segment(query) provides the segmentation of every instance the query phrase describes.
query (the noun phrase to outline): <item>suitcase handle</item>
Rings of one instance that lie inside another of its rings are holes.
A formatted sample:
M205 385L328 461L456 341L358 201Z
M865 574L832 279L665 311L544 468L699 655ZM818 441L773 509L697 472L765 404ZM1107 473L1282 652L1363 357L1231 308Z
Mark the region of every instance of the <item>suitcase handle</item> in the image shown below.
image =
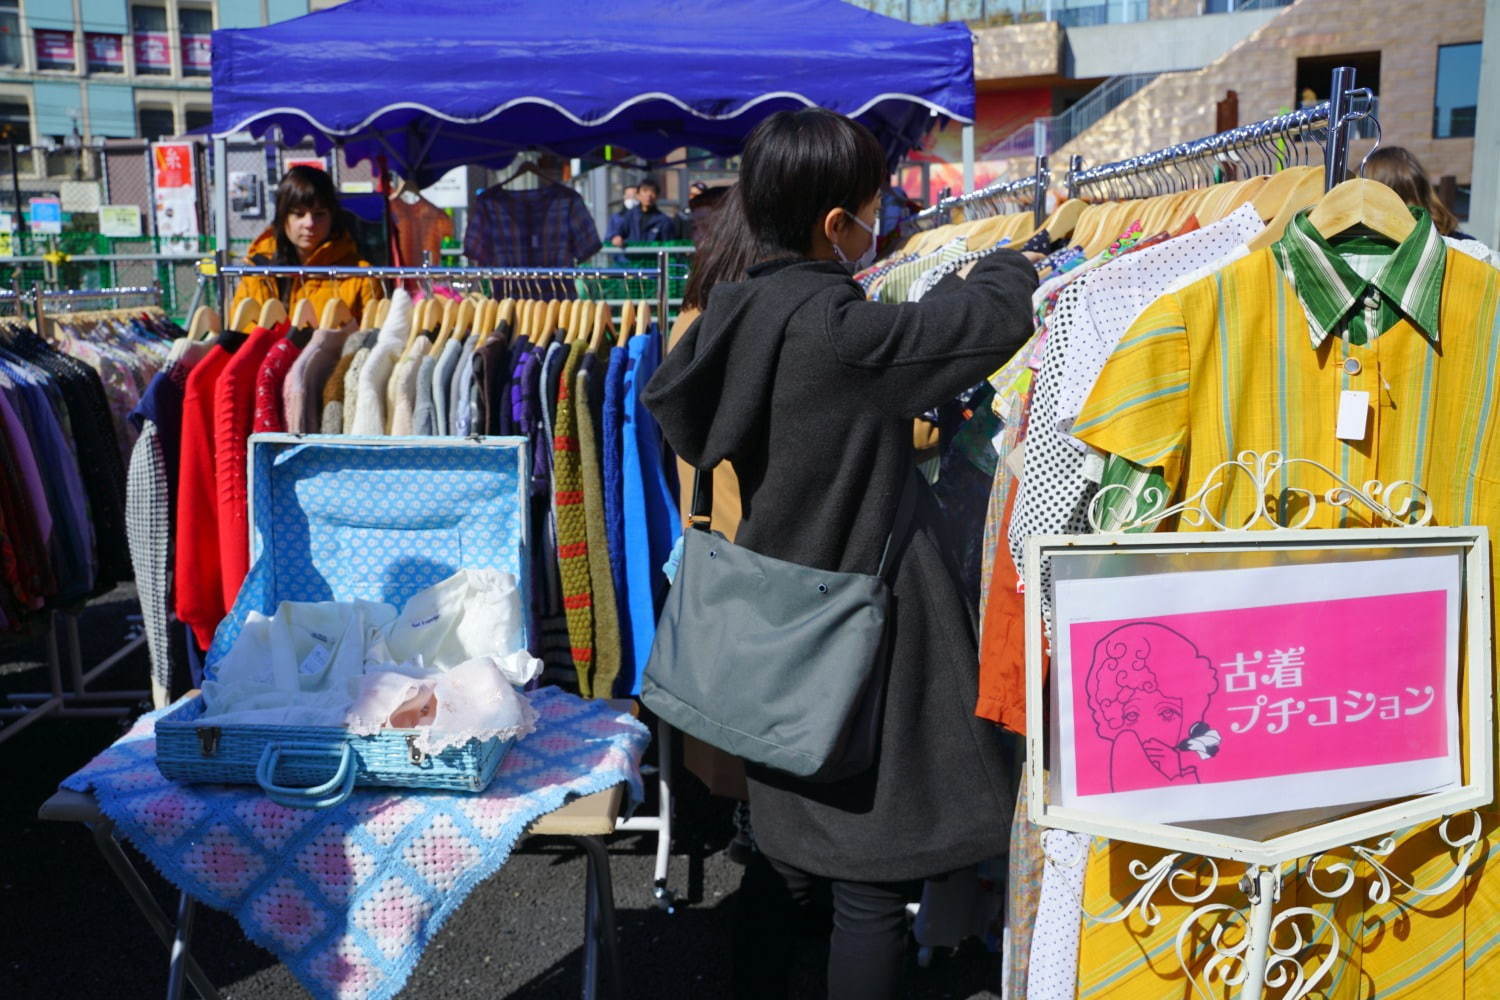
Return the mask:
M351 747L348 743L330 746L312 743L274 743L265 745L256 772L257 783L271 800L284 806L306 808L331 808L344 802L353 790L357 772ZM332 777L320 785L301 787L277 785L274 780L276 767L281 759L338 759L338 766Z

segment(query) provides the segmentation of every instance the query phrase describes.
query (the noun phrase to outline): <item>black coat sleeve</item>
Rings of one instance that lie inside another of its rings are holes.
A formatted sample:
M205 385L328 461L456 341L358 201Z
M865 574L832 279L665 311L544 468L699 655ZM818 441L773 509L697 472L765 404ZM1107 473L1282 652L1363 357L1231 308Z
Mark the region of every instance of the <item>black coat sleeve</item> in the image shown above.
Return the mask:
M852 383L858 385L869 403L893 416L910 417L945 402L1001 367L1029 338L1033 331L1031 297L1038 283L1034 267L1018 252L1000 251L979 260L964 283L927 294L920 303L890 304L863 300L852 285L827 299L826 330L831 350Z

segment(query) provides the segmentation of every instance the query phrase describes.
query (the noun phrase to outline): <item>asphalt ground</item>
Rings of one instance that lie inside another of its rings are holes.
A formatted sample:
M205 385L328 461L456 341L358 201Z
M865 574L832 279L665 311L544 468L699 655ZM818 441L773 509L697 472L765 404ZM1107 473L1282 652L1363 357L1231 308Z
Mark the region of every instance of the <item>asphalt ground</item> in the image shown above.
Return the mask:
M123 724L111 719L46 719L0 744L0 770L6 794L0 795L0 1000L123 999L165 996L167 953L107 868L81 825L39 822L35 811L60 782L120 734ZM442 1000L483 997L539 1000L580 995L585 860L567 841L532 838L524 842L496 876L475 891L436 936L400 997L404 1000ZM730 941L741 868L724 853L732 832L729 802L711 797L696 779L679 767L677 819L669 885L681 899L671 915L654 905L651 890L655 840L649 835L619 835L609 840L627 997L711 1000L729 997ZM270 954L245 940L231 916L201 906L193 952L227 1000L281 1000L306 996L289 971ZM954 954L940 954L929 968L917 968L912 945L909 996L917 1000L998 999L999 959L971 942ZM139 613L132 586L124 586L87 607L80 622L84 664L98 663L131 637L130 615ZM0 692L43 690L43 645L38 636L0 637ZM795 997L820 997L827 939L811 932L795 960ZM148 658L143 647L95 685L96 689L145 688ZM175 894L141 857L129 851L166 912L175 912Z

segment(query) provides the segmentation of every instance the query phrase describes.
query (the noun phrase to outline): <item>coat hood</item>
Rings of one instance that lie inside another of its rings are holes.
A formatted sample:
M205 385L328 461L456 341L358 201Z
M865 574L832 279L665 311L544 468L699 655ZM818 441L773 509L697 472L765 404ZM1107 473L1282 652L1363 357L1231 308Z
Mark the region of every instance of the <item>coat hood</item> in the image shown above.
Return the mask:
M317 247L306 263L310 266L368 266L361 258L358 247L352 235L347 232L341 235L334 237ZM247 253L247 260L260 256L273 259L277 251L275 226L265 229L252 243Z
M711 290L706 308L662 362L645 389L643 400L676 453L697 468L709 468L741 452L747 442L762 435L762 425L769 415L771 396L788 321L810 298L831 288L830 275L848 282L848 275L837 263L801 262L740 282L717 285Z

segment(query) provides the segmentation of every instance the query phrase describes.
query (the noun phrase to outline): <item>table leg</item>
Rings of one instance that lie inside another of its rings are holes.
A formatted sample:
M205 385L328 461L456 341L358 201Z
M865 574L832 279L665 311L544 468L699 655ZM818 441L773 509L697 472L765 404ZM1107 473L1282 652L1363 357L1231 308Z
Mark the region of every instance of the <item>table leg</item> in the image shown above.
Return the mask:
M181 1000L185 981L186 963L190 955L190 948L196 909L195 902L191 896L185 892L180 894L175 936L172 943L167 994L167 1000Z
M593 1000L597 995L601 947L603 952L602 958L609 981L610 995L616 1000L623 998L621 970L609 856L601 840L593 835L574 838L587 854L586 917L586 931L583 994L586 1000Z
M157 936L170 948L175 950L177 931L158 904L136 869L113 836L110 824L104 822L90 825L97 848ZM181 962L187 979L204 1000L220 1000L220 996L207 976L187 949L185 941Z

